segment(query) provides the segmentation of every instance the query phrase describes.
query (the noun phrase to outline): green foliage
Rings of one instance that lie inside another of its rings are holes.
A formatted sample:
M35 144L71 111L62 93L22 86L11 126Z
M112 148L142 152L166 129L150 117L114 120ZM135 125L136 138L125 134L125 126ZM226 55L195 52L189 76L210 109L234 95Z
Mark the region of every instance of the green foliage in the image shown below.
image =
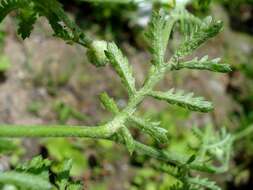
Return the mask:
M27 1L25 0L1 0L0 3L0 23L10 12L19 8L22 8L26 6Z
M30 161L23 164L17 166L14 171L0 172L0 184L10 184L15 186L22 190L45 190L49 189L70 190L81 190L82 188L80 184L72 181L70 178L69 173L72 164L71 160L65 161L58 167L58 171L54 173L50 170L53 164L52 162L39 156L34 158ZM54 179L52 181L49 177L55 175Z
M223 26L223 23L220 21L212 21L212 19L211 17L207 17L207 18L203 20L203 22L199 28L195 28L197 29L191 34L190 38L184 41L176 51L175 55L177 59L182 57L190 54L201 45L206 41L211 38L217 35L221 30Z
M106 139L124 144L130 153L141 153L154 158L166 164L158 169L176 178L180 183L173 186L172 189L190 189L203 188L215 190L219 189L214 183L204 179L194 177L194 170L209 173L220 173L226 171L231 153L232 137L224 131L216 133L208 127L204 132L200 130L193 130L199 144L191 146L192 150L186 154L179 153L177 150L173 151L146 145L139 142L134 139L129 128L132 124L143 132L148 134L158 142L166 144L168 140L168 131L161 127L160 123L138 117L134 115L140 105L147 96L170 103L191 111L208 112L213 110L213 104L200 97L193 97L193 93L187 93L171 90L166 92L154 91L156 84L163 79L167 72L185 68L190 69L208 70L218 72L228 72L232 69L227 65L219 63L217 59L210 60L206 57L187 61L182 61L202 44L219 33L223 26L221 21L213 21L211 17L201 20L190 13L184 8L186 1L176 5L174 10L168 13L160 11L153 15L146 34L149 45L152 65L144 83L138 90L136 87L132 67L121 51L114 42L94 41L87 37L83 32L65 13L60 3L55 0L38 0L26 1L21 5L19 0L1 0L1 21L11 10L20 9L19 20L22 27L19 27L19 32L23 38L28 37L31 32L33 24L38 16L43 16L47 18L56 36L61 38L68 43L76 43L88 48L87 52L91 63L97 66L103 66L109 63L120 78L122 84L127 90L130 99L124 108L119 109L113 99L104 92L100 97L101 104L109 111L113 113L113 118L106 123L92 127L84 126L37 126L29 125L24 127L0 125L0 136L13 137L84 137ZM1 177L10 180L14 185L23 186L27 184L27 188L34 188L33 183L37 180L41 185L48 189L52 186L62 189L80 189L80 186L69 181L70 161L66 162L57 172L53 183L48 181L49 171L52 165L49 161L38 158L30 163L20 167L12 173L3 173ZM67 158L77 153L74 148L60 140L57 144L55 140L47 145L49 152L62 161ZM185 38L170 59L166 60L165 54L170 34L176 27L178 22ZM59 116L65 122L70 110L67 106L59 111ZM28 178L35 175L36 180L25 183L22 173ZM219 168L214 164L218 161L221 165ZM37 184L36 188L41 187Z
M100 97L99 97L102 104L107 110L114 114L117 114L119 111L118 107L114 100L108 96L108 94L104 92L105 93L100 94Z
M85 157L81 151L82 150L79 146L74 143L71 144L69 140L70 139L59 138L57 139L49 139L42 143L46 146L46 147L49 153L49 155L57 161L61 163L67 160L71 159L73 162L73 166L71 170L71 174L76 176L82 174L86 168L87 166L87 161Z
M18 34L24 39L30 36L31 33L33 29L33 26L37 19L37 15L32 8L28 6L28 7L25 8L20 10L19 13L19 19Z
M185 68L189 69L204 70L209 70L209 71L225 73L232 71L231 67L227 64L219 63L220 62L220 58L212 59L213 60L208 60L208 56L204 56L204 57L198 60L198 58L194 58L193 60L184 62L181 62L175 65L175 69L181 69Z
M149 134L151 137L155 138L156 141L160 143L164 143L168 142L167 132L168 132L167 130L161 127L160 126L160 122L152 122L148 120L143 119L138 117L133 116L129 119L134 123L135 123L136 127L140 129L145 133Z
M132 154L135 148L135 145L134 140L131 134L127 128L126 127L122 127L120 131L119 130L120 136L121 136L123 140L126 145L127 148L130 153L131 154Z
M107 57L110 61L111 64L121 79L122 83L126 88L129 94L132 95L136 93L135 84L135 80L133 76L132 68L129 64L127 58L123 56L122 52L119 50L115 43L109 43L107 49L107 51L105 51Z
M146 34L149 44L150 42L149 48L152 55L152 63L155 65L160 65L164 63L164 55L167 48L168 39L169 39L172 28L175 21L173 19L167 18L165 13L158 13L154 12Z
M201 97L193 97L193 93L186 94L182 91L177 91L176 93L174 89L172 89L167 92L162 92L154 91L150 93L150 96L160 100L164 100L171 104L175 104L182 107L186 108L193 111L208 112L212 110L213 108L212 104L210 102L206 101Z

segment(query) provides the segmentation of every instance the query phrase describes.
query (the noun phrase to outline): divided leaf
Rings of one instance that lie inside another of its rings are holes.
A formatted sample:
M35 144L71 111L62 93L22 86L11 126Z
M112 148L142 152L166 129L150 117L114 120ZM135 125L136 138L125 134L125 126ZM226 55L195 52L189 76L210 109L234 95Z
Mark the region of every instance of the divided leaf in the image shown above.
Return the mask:
M161 11L159 13L155 12L154 11L147 31L145 34L149 42L149 51L151 52L152 56L152 63L155 65L159 65L164 63L164 56L167 46L170 35L173 25L175 22L175 20L171 18L173 17L167 17L166 19L166 15Z
M221 30L223 26L223 23L220 21L212 21L211 17L207 17L207 19L205 19L200 27L201 28L196 28L196 31L192 34L191 38L184 41L179 47L175 53L175 56L178 58L188 55L191 53L206 41L211 38L217 35Z
M18 34L20 34L23 39L24 39L30 36L31 32L33 28L33 26L37 19L37 13L33 11L34 10L29 8L31 7L27 7L25 8L20 10L19 17Z
M143 131L144 132L148 134L160 143L164 143L168 142L167 132L168 132L167 130L161 127L158 126L160 126L160 122L150 122L149 120L145 120L141 118L133 116L129 120L137 124L137 127Z
M207 112L213 110L213 106L211 102L206 101L201 97L193 97L193 93L186 94L182 91L175 92L174 89L172 89L167 92L163 92L155 91L151 92L150 95L151 96L157 99L167 101L168 103L177 105L190 110L192 111Z
M185 68L190 69L207 70L215 72L219 72L224 73L231 72L232 70L229 64L218 63L220 62L220 58L212 59L213 60L208 60L208 56L204 56L204 57L198 60L198 58L196 58L192 60L184 62L182 62L174 65L176 66L173 68L177 70Z
M74 182L70 181L71 176L70 175L70 171L72 167L72 160L65 160L64 162L59 165L58 164L56 175L57 173L56 180L56 184L60 190L81 190L83 189L82 185L78 182Z
M194 177L195 178L191 177L186 179L188 180L187 181L192 184L193 184L194 187L198 189L202 187L212 190L220 190L222 189L218 186L216 184L214 181L208 181L210 180L206 178Z
M32 160L22 164L18 165L15 170L12 171L0 172L0 185L10 184L15 186L20 189L33 190L47 190L56 189L75 190L79 190L83 189L82 185L78 182L73 182L70 177L69 173L72 166L72 160L67 160L64 162L59 164L56 168L57 172L53 172L51 166L52 168L52 162L46 159L44 159L40 156L32 158Z
M2 21L10 12L19 8L25 7L27 4L27 0L0 0L0 22L2 22Z
M26 173L17 172L13 171L8 171L10 172L0 172L0 183L3 184L11 184L16 186L22 189L33 190L50 190L52 189L52 185L50 184L49 180L44 179L43 177L32 174Z
M121 51L117 46L115 43L108 43L108 46L106 51L105 52L105 53L111 64L121 79L122 82L125 87L130 95L134 94L136 90L135 87L135 80L133 76L132 69L132 67L130 66L126 57L124 57Z
M14 169L18 172L30 173L31 174L38 175L44 179L47 180L49 180L49 170L50 166L52 163L48 159L44 159L40 156L36 156L38 157L34 157L31 161L26 162L22 164L17 165L16 169Z
M114 114L117 114L119 111L118 107L114 100L112 99L114 98L110 98L106 92L103 92L99 97L101 102L105 108L109 111Z

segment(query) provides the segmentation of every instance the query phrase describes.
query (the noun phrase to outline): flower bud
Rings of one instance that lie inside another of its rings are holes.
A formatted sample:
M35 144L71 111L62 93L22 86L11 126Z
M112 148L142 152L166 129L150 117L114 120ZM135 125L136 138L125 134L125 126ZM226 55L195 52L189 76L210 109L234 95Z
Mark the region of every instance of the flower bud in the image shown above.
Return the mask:
M87 51L87 55L90 62L97 67L105 66L107 64L108 60L105 54L105 50L107 50L107 43L106 41L98 40L100 41L96 40L98 41L93 41L91 45L89 50Z

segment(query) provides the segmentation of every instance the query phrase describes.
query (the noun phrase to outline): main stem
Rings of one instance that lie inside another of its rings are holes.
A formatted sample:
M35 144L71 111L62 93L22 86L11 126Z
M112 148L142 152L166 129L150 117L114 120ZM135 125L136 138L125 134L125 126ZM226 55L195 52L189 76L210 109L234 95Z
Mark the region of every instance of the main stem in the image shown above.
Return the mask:
M1 125L0 128L0 137L77 137L98 138L108 138L112 135L108 129L108 125L92 127L90 126L77 126L55 125L24 125L26 126L18 125Z
M18 125L9 125L5 124L0 126L0 137L71 137L104 138L109 138L118 131L120 127L124 124L128 117L132 115L135 111L138 104L139 104L143 101L145 97L158 81L161 79L165 72L165 68L161 67L154 72L152 76L148 79L142 88L138 91L130 98L129 103L113 120L104 125L98 126L78 126L56 125L50 125L52 126L44 125L24 125L26 126Z

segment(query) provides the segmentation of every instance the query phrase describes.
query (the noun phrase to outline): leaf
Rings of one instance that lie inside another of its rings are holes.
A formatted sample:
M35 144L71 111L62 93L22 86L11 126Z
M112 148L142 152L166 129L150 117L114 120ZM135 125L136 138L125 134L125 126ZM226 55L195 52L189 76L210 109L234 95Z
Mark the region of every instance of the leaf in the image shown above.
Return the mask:
M27 0L0 0L0 22L2 22L2 21L10 12L19 8L25 7L27 4Z
M187 162L186 161L186 165L191 164L194 160L195 162L196 156L196 155L191 155Z
M156 139L159 143L164 143L168 142L168 138L167 135L168 131L165 129L158 126L160 126L160 122L151 122L138 117L132 116L129 120L137 124L137 127L141 129L144 132L148 134L152 137Z
M84 171L84 170L87 166L87 161L85 156L84 158L82 151L76 146L68 140L64 138L51 138L53 139L48 139L45 143L45 145L47 149L50 156L56 160L60 162L62 162L70 158L73 160L73 166L71 172L72 175L81 175Z
M193 111L206 112L213 110L213 106L211 102L206 101L201 97L193 97L193 93L186 94L182 91L175 92L174 89L171 89L171 90L167 92L163 92L155 91L151 92L150 95L151 96L160 100L164 100L171 104L174 104Z
M30 36L31 32L33 28L33 26L37 19L37 14L31 7L28 7L21 9L18 17L19 19L18 35L19 33L23 39L24 39Z
M70 178L70 171L72 167L72 161L73 160L69 159L67 160L66 160L57 167L57 171L56 184L60 190L81 190L83 189L82 185L78 182L73 182L69 180Z
M224 73L231 72L232 70L230 66L231 65L219 63L220 61L220 59L218 58L210 60L208 60L208 56L205 56L199 60L196 58L190 61L182 62L174 65L176 66L172 69L176 69L177 70L185 68L190 69L207 70L215 72L219 72Z
M120 133L120 134L124 140L125 143L128 150L130 154L132 154L135 148L134 140L131 134L128 129L124 126L122 128L121 126Z
M56 188L53 184L57 186L57 189L61 190L83 190L81 183L72 181L70 175L70 171L72 167L72 160L67 160L57 165L56 169L57 171L53 173L52 166L52 162L47 159L43 159L41 156L37 156L30 161L18 165L15 170L11 171L4 172L0 172L0 184L11 184L21 189L28 190L41 190L56 189Z
M195 178L191 177L187 179L187 181L198 186L198 189L202 187L209 188L207 189L214 190L220 190L222 189L218 186L217 186L215 182L211 181L208 180L210 179L205 178L193 177Z
M101 102L105 108L109 111L114 114L117 114L119 111L118 107L114 100L112 99L114 98L110 98L106 92L105 92L101 94L100 95L99 97Z
M208 18L204 20L201 27L196 29L196 31L192 34L191 38L184 41L179 47L176 51L175 54L176 58L180 58L184 56L188 55L191 53L206 41L211 38L217 35L221 30L223 26L223 23L220 21L211 22L213 21L209 19L211 18L210 17L206 17Z
M44 179L43 177L32 174L18 172L12 171L8 171L10 172L0 172L0 183L5 184L10 184L14 185L23 189L30 190L50 190L52 189L52 185L50 184L48 180Z
M132 69L132 68L129 64L127 58L123 56L122 52L120 51L115 43L108 43L107 51L105 51L107 57L111 63L111 64L121 79L122 82L125 87L130 95L134 94L136 90L135 87L135 80L133 76Z
M154 11L146 33L145 34L149 42L149 51L151 52L152 56L152 63L155 65L160 65L164 63L164 56L167 46L171 31L175 21L172 17L167 17L166 19L166 15L161 11L159 13L155 12Z
M17 165L15 170L18 172L20 172L32 174L37 175L41 177L46 180L49 180L49 169L51 165L51 161L47 160L49 159L44 159L40 156L36 156L38 157L34 157L31 161L26 162L22 164Z
M202 10L206 10L209 6L211 2L211 0L194 0L193 3L193 4L197 9Z

